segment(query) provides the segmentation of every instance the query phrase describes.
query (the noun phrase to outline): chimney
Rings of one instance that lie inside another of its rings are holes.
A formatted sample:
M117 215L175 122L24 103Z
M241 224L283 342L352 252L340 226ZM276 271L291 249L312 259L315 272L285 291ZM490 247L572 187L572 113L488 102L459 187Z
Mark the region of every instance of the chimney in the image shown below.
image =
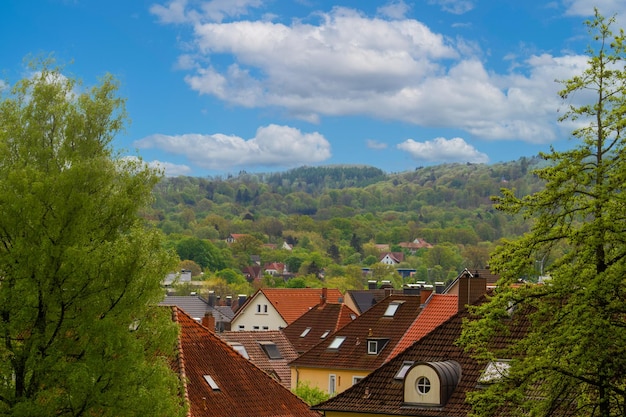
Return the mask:
M206 312L202 319L202 325L208 329L212 332L216 331L215 330L215 319L211 312Z
M408 295L419 295L421 290L421 286L417 284L405 284L403 287L403 294Z
M232 296L228 295L227 297L226 295L226 306L229 306L229 308L232 304Z
M208 302L209 306L214 307L216 306L216 299L215 292L211 290L208 295Z
M368 280L368 290L373 290L377 289L377 281L375 280Z
M246 302L247 298L246 294L239 294L238 297L238 304L237 309L241 308L245 302Z
M435 290L437 294L443 294L445 290L445 286L444 282L435 282Z
M433 292L433 290L432 286L427 286L429 287L423 288L421 289L420 296L420 305L422 306L426 304L426 302L429 298Z
M466 269L459 277L458 284L458 311L464 309L466 305L473 303L486 293L487 284L486 283L486 278L480 277L478 273L473 274Z
M323 288L322 289L320 299L320 305L324 305L326 303L327 299L327 288L325 287Z

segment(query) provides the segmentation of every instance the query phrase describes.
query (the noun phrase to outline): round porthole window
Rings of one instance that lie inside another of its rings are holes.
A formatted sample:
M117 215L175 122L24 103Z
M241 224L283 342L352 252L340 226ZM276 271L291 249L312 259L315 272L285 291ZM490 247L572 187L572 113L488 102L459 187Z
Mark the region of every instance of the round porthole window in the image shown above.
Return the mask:
M418 392L418 393L423 395L428 393L429 392L431 387L429 379L425 377L421 377L417 380L416 384L416 388Z

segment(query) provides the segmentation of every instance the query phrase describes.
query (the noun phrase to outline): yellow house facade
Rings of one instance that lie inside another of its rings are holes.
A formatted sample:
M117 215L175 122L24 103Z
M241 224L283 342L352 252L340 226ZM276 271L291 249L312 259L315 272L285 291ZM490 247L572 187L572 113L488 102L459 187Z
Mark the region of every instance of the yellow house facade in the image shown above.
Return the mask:
M292 384L300 382L308 384L309 386L318 388L331 395L335 395L344 391L352 386L369 374L370 370L320 368L291 366L291 378Z

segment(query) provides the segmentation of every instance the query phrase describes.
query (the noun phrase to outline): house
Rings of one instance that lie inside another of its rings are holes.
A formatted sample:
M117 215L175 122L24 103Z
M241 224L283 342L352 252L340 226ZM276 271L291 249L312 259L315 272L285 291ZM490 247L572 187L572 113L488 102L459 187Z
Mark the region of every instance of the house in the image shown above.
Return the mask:
M343 302L343 296L338 289L314 288L263 288L256 291L239 310L231 322L231 330L279 330L286 327L309 310L323 299L330 303L339 303Z
M177 355L171 366L180 376L184 388L185 398L188 403L188 417L247 417L251 416L268 417L272 416L299 417L319 417L318 413L309 409L308 405L262 370L250 362L224 341L179 308L172 307L173 320L180 326Z
M349 290L345 292L344 303L358 314L362 314L383 299L393 293L403 293L403 290L395 290L392 288L378 288L378 282L374 280L368 280L368 290Z
M225 341L245 358L250 360L254 364L271 376L277 381L287 388L292 389L290 369L288 364L298 356L297 352L286 336L281 331L275 330L273 331L229 331L218 334L219 337Z
M357 314L345 304L338 304L334 303L320 302L282 330L283 333L289 340L294 347L298 354L302 354L331 335L336 331L356 319Z
M337 331L330 337L324 339L291 363L292 383L304 381L331 394L339 393L353 385L383 364L421 311L421 297L417 295L408 295L392 294Z
M382 254L379 260L380 263L388 265L396 265L404 261L404 253L400 252L388 252L383 254Z
M230 244L233 243L239 239L246 236L250 236L247 234L236 234L232 233L234 234L229 234L227 238L225 239L226 243Z
M286 272L286 268L284 263L276 262L266 263L263 269L265 274L269 274L273 276L282 275L284 271L285 272Z
M506 372L507 363L505 359L492 362L480 362L455 343L461 333L463 321L471 318L466 308L457 313L365 378L358 384L330 399L311 408L323 412L326 417L406 416L431 417L468 416L471 407L466 400L467 394L489 383L501 372ZM508 336L499 336L494 342L496 347L503 347L512 341L523 337L528 328L528 322L522 314L507 322L511 331ZM484 302L487 298L483 296L478 302Z
M423 239L417 238L410 242L401 242L397 245L411 254L415 254L419 249L427 248L428 249L434 246Z
M253 282L257 282L261 280L262 276L262 268L258 265L255 264L253 265L242 268L242 272L247 281L252 283Z
M212 330L219 332L227 330L230 330L230 324L235 314L230 306L221 306L217 305L216 298L210 294L209 298L205 299L198 295L184 296L172 296L168 295L158 304L162 306L176 306L181 309L197 321L201 322L207 315L211 315L213 319L213 326Z
M170 287L175 284L188 283L192 281L191 271L183 269L179 272L175 272L167 274L167 275L162 284L162 285L166 287Z

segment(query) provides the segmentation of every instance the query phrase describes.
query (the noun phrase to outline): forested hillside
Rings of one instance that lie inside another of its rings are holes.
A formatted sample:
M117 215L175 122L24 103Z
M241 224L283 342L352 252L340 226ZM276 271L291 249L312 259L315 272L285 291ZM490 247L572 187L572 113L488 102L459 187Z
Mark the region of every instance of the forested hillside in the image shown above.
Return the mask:
M312 270L373 265L378 254L373 244L390 244L390 250L400 250L396 244L420 238L432 244L434 248L414 255L408 253L403 266L418 269L418 275L428 280L449 278L465 267L484 267L493 244L503 237L517 236L528 230L528 225L493 209L490 197L500 193L501 188L515 189L519 196L542 189L542 183L530 172L543 161L539 158L522 158L516 161L489 165L479 164L447 164L417 168L413 171L389 174L373 167L355 166L302 167L282 173L252 174L241 172L236 176L203 178L193 177L164 178L156 187L154 205L144 215L168 236L173 247L185 240L198 239L211 243L221 258L218 266L204 265L204 270L216 272L226 266L236 271L247 263L254 250L228 247L223 241L231 232L254 235L263 262L284 261L288 257L301 256L296 266L316 264ZM285 242L295 245L291 253L271 252L263 244L276 244L280 246Z

